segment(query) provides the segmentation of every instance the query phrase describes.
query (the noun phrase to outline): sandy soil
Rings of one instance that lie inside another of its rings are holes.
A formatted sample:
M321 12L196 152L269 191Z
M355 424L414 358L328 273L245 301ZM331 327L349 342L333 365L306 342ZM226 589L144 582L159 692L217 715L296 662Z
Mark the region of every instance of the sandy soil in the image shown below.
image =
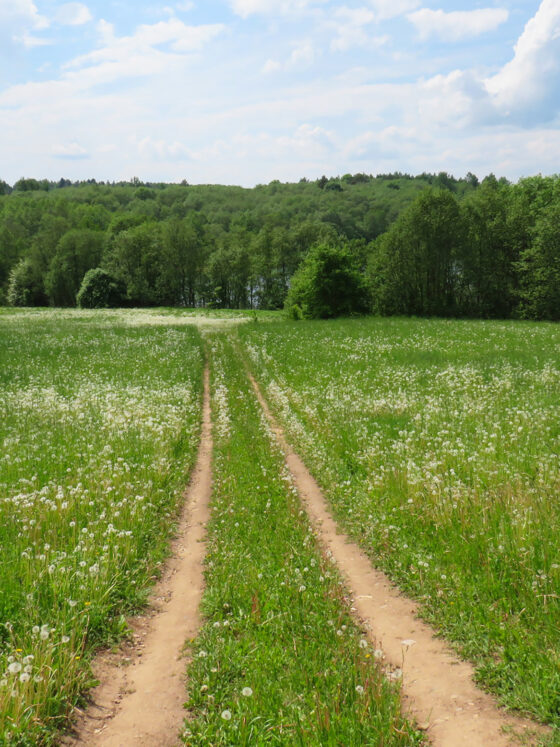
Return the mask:
M186 699L185 671L187 660L183 653L184 643L195 636L200 624L198 609L203 589L203 570L205 526L209 517L212 445L209 388L209 372L206 368L204 381L203 425L198 457L191 482L185 494L185 505L177 536L172 545L172 556L154 593L150 613L129 622L133 632L132 640L115 653L105 653L96 658L94 673L100 683L90 694L91 703L85 712L78 712L71 734L61 743L68 746L94 747L169 747L179 743L178 735L185 716L183 705Z
M431 743L437 747L504 747L514 744L536 744L542 728L532 722L511 716L499 709L493 698L476 687L473 681L473 668L469 663L459 660L443 641L435 637L434 631L417 617L417 606L394 587L383 573L373 568L370 560L360 548L338 529L319 487L302 461L289 445L282 430L271 413L254 378L249 375L260 403L285 454L288 467L323 546L331 553L345 579L353 600L353 609L361 619L374 645L383 650L387 672L390 677L402 679L402 690L405 710L427 734Z

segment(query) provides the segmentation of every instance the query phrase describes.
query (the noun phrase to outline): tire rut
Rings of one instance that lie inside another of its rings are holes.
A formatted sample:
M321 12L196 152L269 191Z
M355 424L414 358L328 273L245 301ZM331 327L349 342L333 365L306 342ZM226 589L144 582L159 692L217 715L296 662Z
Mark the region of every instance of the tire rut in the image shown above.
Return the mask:
M200 626L199 606L203 590L203 562L205 554L205 527L210 516L212 440L209 383L209 369L207 364L204 374L203 416L201 437L197 460L185 498L185 503L176 538L172 544L172 556L166 566L162 580L157 585L153 594L151 614L132 619L129 624L134 634L134 644L125 644L117 654L102 654L94 665L94 672L100 684L89 693L90 705L84 712L79 711L71 735L61 743L69 747L170 747L179 743L179 732L186 715L183 705L186 699L185 669L188 660L183 653L185 642L195 636Z
M373 643L383 650L388 671L402 675L403 708L426 734L434 747L509 747L514 744L538 745L545 729L540 724L505 713L490 695L478 689L473 681L474 669L470 663L460 660L429 626L418 618L417 605L399 592L382 572L374 568L366 554L337 527L320 488L301 459L290 446L281 427L271 412L255 379L246 366L247 374L270 425L285 455L286 463L323 547L332 554L345 580L353 601L353 609L363 622Z

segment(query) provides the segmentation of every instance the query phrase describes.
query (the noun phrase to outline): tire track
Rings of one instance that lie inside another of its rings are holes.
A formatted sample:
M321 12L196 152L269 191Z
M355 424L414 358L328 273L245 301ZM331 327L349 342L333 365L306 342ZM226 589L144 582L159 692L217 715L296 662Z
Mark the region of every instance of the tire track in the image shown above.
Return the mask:
M212 441L209 384L209 368L207 363L204 374L203 417L201 438L197 460L190 483L185 494L185 503L176 538L172 544L172 556L166 567L162 580L157 584L153 597L155 610L150 617L144 616L131 621L135 642L133 646L126 646L116 655L101 656L93 668L100 683L90 694L91 704L85 712L80 712L71 736L62 744L78 747L170 747L179 743L178 734L186 714L183 705L186 699L185 672L187 661L183 653L184 642L196 635L200 625L199 606L203 590L203 563L205 552L205 527L210 515Z
M460 660L441 639L436 638L434 631L417 617L417 605L399 593L382 572L373 568L367 555L339 529L331 514L321 490L303 462L287 442L284 432L272 414L255 379L246 366L247 374L273 431L284 452L288 468L304 504L316 529L320 543L331 553L344 577L353 599L353 608L362 620L373 643L383 650L388 670L402 677L403 708L426 733L434 747L508 747L514 744L539 744L544 728L536 723L508 714L498 706L493 698L476 687L473 680L474 670L470 663Z

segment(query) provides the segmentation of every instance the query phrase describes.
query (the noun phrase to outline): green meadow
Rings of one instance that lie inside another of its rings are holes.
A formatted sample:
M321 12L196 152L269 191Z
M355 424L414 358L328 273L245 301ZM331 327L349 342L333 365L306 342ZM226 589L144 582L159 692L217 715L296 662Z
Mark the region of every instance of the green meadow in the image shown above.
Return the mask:
M560 327L547 323L392 319L373 319L246 326L239 330L253 370L265 388L269 402L286 427L292 441L324 489L339 522L404 591L420 601L423 616L476 665L479 684L497 695L502 703L559 727L560 711Z
M552 726L556 740L560 723L560 328L547 323L365 318L324 322L288 322L277 314L154 309L113 311L0 310L0 745L53 745L73 708L91 684L90 660L100 646L113 645L127 635L126 616L142 608L165 557L199 443L204 362L211 371L214 484L200 634L191 642L183 742L188 745L417 745L423 738L401 714L399 682L353 617L345 588L331 560L322 552L247 378L247 366L259 382L272 409L325 492L338 522L405 593L419 600L422 615L476 667L478 682L506 705Z
M126 630L125 617L145 603L147 589L165 555L176 512L196 454L200 424L203 359L200 337L194 327L150 322L150 317L96 313L19 312L0 315L0 598L0 744L34 745L49 742L56 727L64 725L69 708L91 680L88 663L95 648L118 639Z

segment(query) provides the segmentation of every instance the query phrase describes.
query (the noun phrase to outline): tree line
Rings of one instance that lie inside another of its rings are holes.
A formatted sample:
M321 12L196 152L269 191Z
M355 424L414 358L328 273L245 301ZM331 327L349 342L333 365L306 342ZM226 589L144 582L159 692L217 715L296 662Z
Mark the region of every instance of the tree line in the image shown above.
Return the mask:
M530 177L515 184L490 176L480 182L472 173L460 180L443 173L414 176L397 173L375 176L359 174L288 184L273 182L250 189L211 185L120 183L20 180L12 187L0 181L0 302L15 305L75 306L79 300L83 305L178 306L211 306L233 308L283 308L295 274L295 287L300 287L306 259L317 267L317 247L336 248L351 268L337 276L355 278L347 287L355 302L341 301L344 312L369 310L374 313L507 318L558 319L560 304L560 231L557 213L560 209L560 186L558 177ZM288 304L299 305L292 292ZM332 251L327 264L333 266Z

